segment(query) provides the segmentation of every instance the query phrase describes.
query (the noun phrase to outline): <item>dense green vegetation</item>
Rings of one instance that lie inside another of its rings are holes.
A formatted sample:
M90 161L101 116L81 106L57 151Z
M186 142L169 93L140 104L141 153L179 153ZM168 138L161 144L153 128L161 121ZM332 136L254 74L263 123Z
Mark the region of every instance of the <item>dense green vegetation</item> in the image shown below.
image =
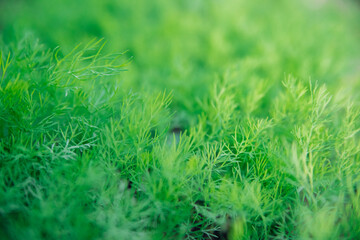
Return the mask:
M360 108L359 103L360 81L360 7L353 1L281 1L191 0L178 1L52 0L17 1L0 2L0 188L0 239L356 239L360 238Z

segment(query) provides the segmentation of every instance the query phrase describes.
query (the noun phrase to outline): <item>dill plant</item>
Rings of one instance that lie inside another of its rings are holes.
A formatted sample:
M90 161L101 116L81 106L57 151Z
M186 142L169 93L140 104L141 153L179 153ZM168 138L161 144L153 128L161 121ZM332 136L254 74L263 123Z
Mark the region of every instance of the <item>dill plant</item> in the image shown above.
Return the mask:
M180 238L194 239L203 238L314 238L319 239L359 237L359 168L358 153L359 109L343 94L332 98L324 86L312 81L300 81L291 76L285 78L276 98L270 100L266 85L247 84L237 78L237 74L226 74L216 80L207 97L198 100L202 110L195 125L177 136L170 131L173 116L170 110L171 98L169 94L132 93L121 88L121 77L127 61L122 54L102 54L103 41L93 41L86 45L80 45L63 57L58 50L48 50L30 36L2 50L1 66L1 235L10 238L104 238L108 239L129 238L135 239ZM238 90L245 84L250 90L250 94L238 102ZM257 114L264 100L269 108L267 115Z
M4 26L0 55L0 238L9 239L356 239L360 237L360 168L358 84L359 75L356 71L358 48L358 36L349 30L358 20L357 12L349 2L338 12L334 11L338 3L330 3L317 12L302 2L279 1L278 6L268 1L259 6L257 2L226 0L222 5L215 1L136 1L132 2L90 1L87 9L79 7L84 1L50 1L35 0L32 7L26 3L0 3L7 9L15 6L17 10L10 16L7 11L1 16ZM26 34L20 38L11 26L16 23L33 29L42 39ZM36 19L29 13L31 9L43 10ZM114 49L131 49L114 55ZM61 25L59 20L63 16L69 24ZM109 40L107 45L96 37L103 37ZM79 37L85 44L76 45ZM126 20L118 21L118 13ZM125 32L121 37L115 29Z

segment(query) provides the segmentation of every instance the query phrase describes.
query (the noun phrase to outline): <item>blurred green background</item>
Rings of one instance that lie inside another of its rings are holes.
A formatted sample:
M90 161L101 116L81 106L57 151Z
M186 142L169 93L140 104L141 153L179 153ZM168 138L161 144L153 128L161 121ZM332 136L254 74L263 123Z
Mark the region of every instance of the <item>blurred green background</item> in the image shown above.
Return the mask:
M30 1L16 0L12 1L2 1L0 18L1 30L5 42L22 36L26 31L31 31L44 43L50 47L62 46L63 52L68 52L80 42L86 42L95 37L107 39L107 51L114 52L128 51L126 57L134 57L124 78L124 87L137 90L144 89L151 91L166 90L173 91L174 97L173 107L189 117L198 110L195 99L200 97L216 76L221 76L229 70L237 75L237 79L250 83L262 79L270 83L274 91L269 91L270 96L276 94L276 85L284 79L284 75L291 74L306 81L310 78L326 83L331 90L340 86L351 89L358 86L360 55L360 16L358 4L350 1L280 1L194 0L171 1L161 0L148 1L144 0L123 1L119 0L34 0Z
M106 52L126 52L126 58L133 58L132 63L127 67L129 71L123 75L123 87L139 91L157 92L163 90L172 91L174 96L172 107L177 113L179 123L185 126L190 124L201 110L197 103L197 99L202 98L207 89L218 76L231 75L234 81L241 82L239 92L245 96L254 85L265 83L269 89L263 101L263 111L267 110L266 101L277 94L277 90L284 77L289 74L305 81L311 79L326 83L330 91L341 88L356 93L359 85L360 47L360 12L357 2L349 1L304 0L292 1L280 0L276 1L194 0L171 1L165 0L134 0L130 1L118 0L27 0L1 1L0 25L4 41L9 42L16 38L21 38L26 32L30 31L49 47L60 46L64 54L81 42L86 43L95 37L107 39Z

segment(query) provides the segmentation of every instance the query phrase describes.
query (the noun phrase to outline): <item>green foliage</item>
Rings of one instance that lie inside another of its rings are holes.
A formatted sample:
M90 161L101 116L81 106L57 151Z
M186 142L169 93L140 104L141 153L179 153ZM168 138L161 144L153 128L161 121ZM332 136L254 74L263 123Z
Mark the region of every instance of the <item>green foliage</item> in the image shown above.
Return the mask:
M56 1L35 0L30 2L17 1L0 4L6 11L0 16L3 35L0 46L0 239L313 239L360 239L360 114L358 90L359 34L354 30L359 20L359 11L353 3L293 1L264 2L227 0L223 1L170 1L160 0L112 1ZM41 40L28 33L31 29ZM114 53L117 49L130 51Z

